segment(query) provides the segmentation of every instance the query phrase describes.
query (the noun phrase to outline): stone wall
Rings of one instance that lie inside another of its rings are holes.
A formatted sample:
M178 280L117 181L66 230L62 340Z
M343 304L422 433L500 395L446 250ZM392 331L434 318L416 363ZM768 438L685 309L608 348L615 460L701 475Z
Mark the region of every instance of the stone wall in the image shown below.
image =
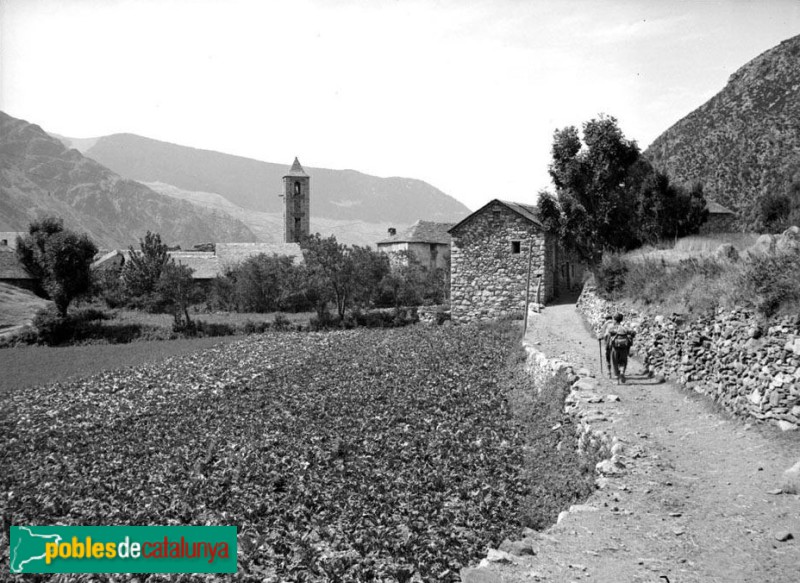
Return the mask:
M529 247L533 246L533 258L531 282L531 301L535 301L537 278L542 277L542 300L548 299L552 293L552 268L547 268L548 256L544 234L539 227L496 201L452 232L451 255L451 309L453 321L460 323L483 319L494 319L502 317L523 317L525 302ZM514 242L519 242L518 253L515 247Z
M710 214L706 222L700 226L699 233L701 235L734 232L737 230L737 218L735 214L721 213L713 213L715 214Z
M633 349L635 357L642 359L653 375L662 375L711 398L739 417L773 422L786 431L800 427L800 317L786 317L768 324L748 310L722 310L689 323L677 315L667 316L661 315L644 317L614 305L598 296L594 287L587 283L578 302L578 308L597 331L606 314L620 311L637 334Z

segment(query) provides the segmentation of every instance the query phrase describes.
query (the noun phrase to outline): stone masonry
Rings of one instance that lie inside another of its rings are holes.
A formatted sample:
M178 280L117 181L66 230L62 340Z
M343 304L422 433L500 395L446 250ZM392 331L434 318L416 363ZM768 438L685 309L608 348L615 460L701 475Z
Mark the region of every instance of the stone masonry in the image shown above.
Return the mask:
M554 247L555 243L533 216L529 207L494 200L451 229L451 304L452 320L457 323L507 317L522 318L524 312L529 258L529 249L533 251L532 264L530 301L535 302L538 282L541 277L541 302L547 301L553 295Z
M578 302L578 308L597 330L605 314L620 310L637 334L633 349L654 374L677 380L686 387L709 397L737 416L771 422L786 431L800 428L800 320L796 317L786 317L767 323L751 312L743 309L731 310L722 309L689 322L680 316L649 315L644 316L622 309L599 297L594 287L587 284Z

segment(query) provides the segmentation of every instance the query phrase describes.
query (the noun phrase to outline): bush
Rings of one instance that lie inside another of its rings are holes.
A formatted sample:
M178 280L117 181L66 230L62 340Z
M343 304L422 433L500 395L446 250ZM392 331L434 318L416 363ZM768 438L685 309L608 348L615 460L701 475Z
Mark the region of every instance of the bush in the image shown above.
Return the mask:
M614 253L612 254L605 254L600 265L595 272L596 280L598 288L607 295L611 295L615 292L619 291L623 287L628 269L626 262L619 254Z
M73 312L65 316L60 316L54 308L40 311L33 320L33 325L36 331L36 343L52 346L93 342L101 342L114 344L127 343L140 338L144 334L142 325L135 323L106 323L107 320L112 320L114 316L95 308L87 308Z
M265 321L254 321L248 319L243 326L243 332L246 334L257 334L263 333L270 328L270 324Z
M288 331L291 327L291 321L284 315L280 313L275 315L272 325L275 330L282 331Z
M800 307L800 254L781 254L773 256L769 255L755 258L746 264L739 277L739 286L751 300L755 308L765 316L769 317L782 312L797 312Z
M192 322L194 329L194 334L200 336L212 337L234 335L237 333L236 327L230 324L224 323L214 323L196 319Z

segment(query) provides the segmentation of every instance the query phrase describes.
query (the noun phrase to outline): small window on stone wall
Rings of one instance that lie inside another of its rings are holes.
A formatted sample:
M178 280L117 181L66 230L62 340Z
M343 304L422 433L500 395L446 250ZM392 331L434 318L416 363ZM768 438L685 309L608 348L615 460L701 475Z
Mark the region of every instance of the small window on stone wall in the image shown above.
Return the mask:
M521 252L521 242L519 241L512 241L512 253L515 254L520 254Z

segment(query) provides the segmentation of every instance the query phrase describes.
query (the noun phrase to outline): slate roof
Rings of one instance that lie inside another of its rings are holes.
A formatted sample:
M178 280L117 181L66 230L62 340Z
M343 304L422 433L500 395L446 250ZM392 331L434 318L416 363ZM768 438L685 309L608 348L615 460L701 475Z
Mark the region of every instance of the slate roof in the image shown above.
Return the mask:
M498 199L494 199L471 214L449 229L450 234L456 229L467 222L473 217L485 211L487 208L495 203L499 203L521 216L530 222L544 229L542 224L537 217L535 205L531 205Z
M0 248L0 280L7 280L5 279L17 280L21 279L28 280L35 279L24 268L17 258L16 252L9 248Z
M127 258L121 250L112 250L105 253L99 253L95 256L96 258L91 265L91 269L96 269L110 265L123 265Z
M448 232L451 227L453 227L453 223L441 223L419 220L403 231L380 241L376 244L383 245L398 243L407 243L412 242L445 244L449 245L451 241L451 237Z
M194 270L192 275L193 279L214 279L220 272L220 265L218 259L213 252L174 251L169 254L176 264L184 265Z
M287 255L295 258L298 263L303 261L302 251L299 244L295 243L216 243L216 254L221 266L225 267L236 264L250 257L260 254L273 255L271 254L283 255Z
M734 215L735 213L729 209L723 206L715 201L711 200L707 200L706 207L710 214L729 214Z
M304 170L299 161L297 157L295 157L294 161L288 173L283 177L307 177L309 176Z

